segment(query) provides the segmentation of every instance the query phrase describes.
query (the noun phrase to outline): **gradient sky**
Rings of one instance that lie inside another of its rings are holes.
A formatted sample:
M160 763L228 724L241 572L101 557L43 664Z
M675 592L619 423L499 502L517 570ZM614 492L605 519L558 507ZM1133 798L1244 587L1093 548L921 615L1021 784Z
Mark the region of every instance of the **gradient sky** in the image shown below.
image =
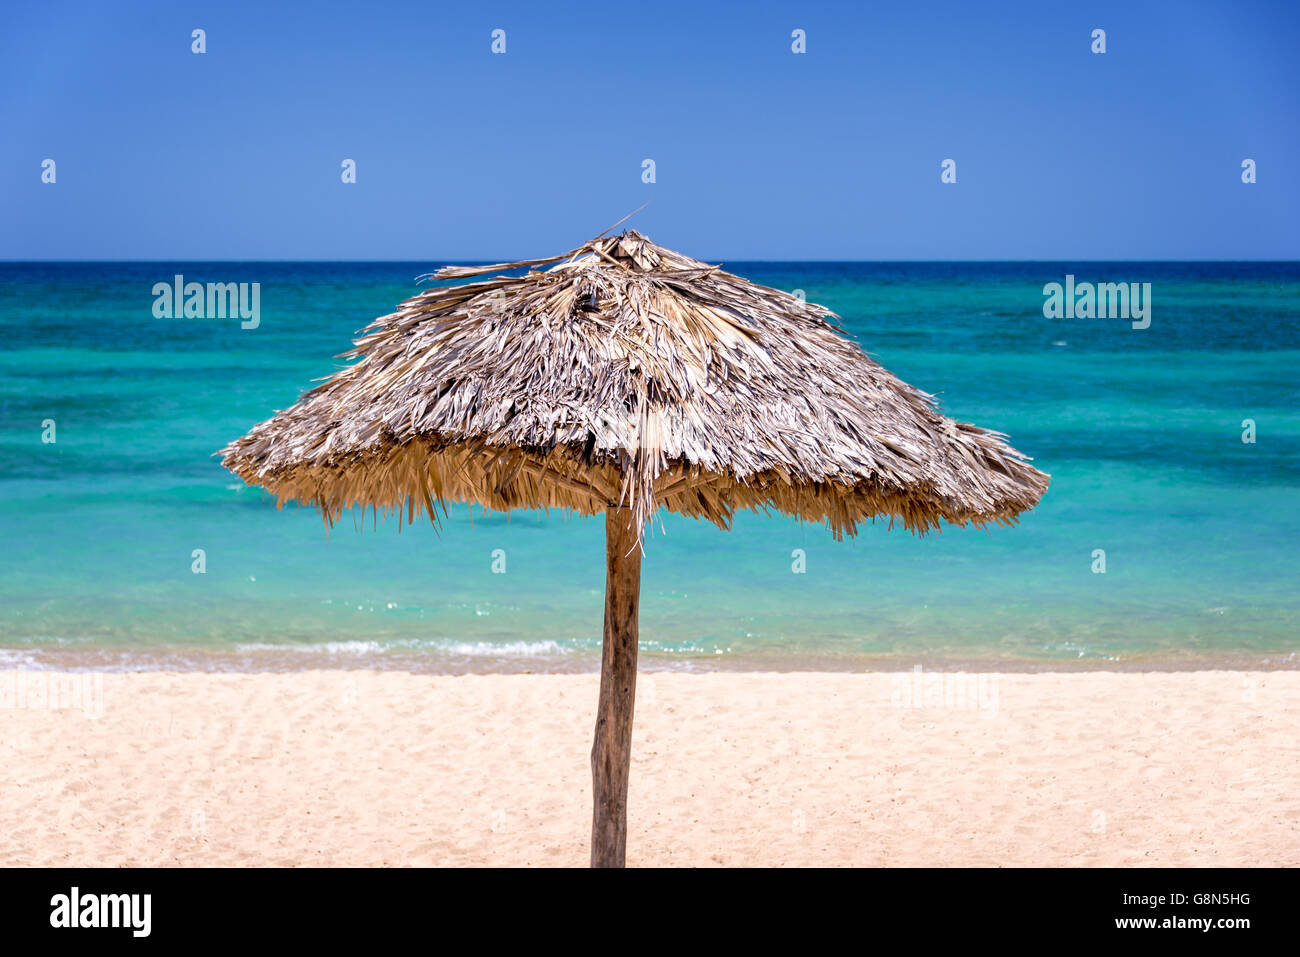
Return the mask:
M545 255L575 246L643 203L651 204L629 224L689 254L709 259L1300 259L1300 4L1289 2L840 4L667 2L390 4L116 3L92 2L5 5L0 25L0 259L285 259L462 261ZM1242 185L1239 164L1247 156L1258 163L1258 183ZM507 54L490 53L492 29L507 30ZM1108 53L1090 53L1092 29L1106 29ZM191 30L207 31L207 54L191 54ZM940 183L940 162L957 161L957 184ZM339 182L344 158L357 161L357 184ZM41 184L41 161L57 162L57 184ZM806 30L808 53L790 52L794 28ZM642 159L656 160L657 183L641 183Z

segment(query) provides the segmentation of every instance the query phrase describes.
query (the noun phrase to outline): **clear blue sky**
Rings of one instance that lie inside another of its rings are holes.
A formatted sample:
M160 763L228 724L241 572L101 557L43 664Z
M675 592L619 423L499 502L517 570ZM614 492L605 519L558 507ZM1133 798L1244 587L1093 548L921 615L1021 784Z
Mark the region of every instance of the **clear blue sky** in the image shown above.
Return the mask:
M1300 250L1300 2L711 4L706 2L496 3L110 3L5 4L0 24L0 259L328 259L473 260L549 254L577 244L648 200L632 224L670 246L713 259L1297 259ZM207 30L207 54L191 54L192 29ZM1258 183L1242 185L1240 163L1256 159ZM957 161L957 184L940 183L940 162ZM344 158L357 161L357 184L339 182ZM1094 27L1106 30L1106 54L1089 52ZM492 29L506 30L506 54L490 53ZM57 183L40 183L44 158L57 161ZM790 52L794 28L806 30L807 54ZM657 183L640 181L644 158L655 159Z

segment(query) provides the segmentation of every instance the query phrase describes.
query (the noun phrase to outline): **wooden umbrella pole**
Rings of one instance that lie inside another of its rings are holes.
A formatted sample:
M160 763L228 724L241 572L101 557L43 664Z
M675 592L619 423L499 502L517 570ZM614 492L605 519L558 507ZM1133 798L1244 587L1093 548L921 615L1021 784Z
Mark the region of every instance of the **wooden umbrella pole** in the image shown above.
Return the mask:
M593 817L591 849L591 867L622 867L625 863L627 821L626 812L638 650L638 617L641 553L630 508L612 508L606 512L607 576L601 677L594 742L591 757L593 781Z

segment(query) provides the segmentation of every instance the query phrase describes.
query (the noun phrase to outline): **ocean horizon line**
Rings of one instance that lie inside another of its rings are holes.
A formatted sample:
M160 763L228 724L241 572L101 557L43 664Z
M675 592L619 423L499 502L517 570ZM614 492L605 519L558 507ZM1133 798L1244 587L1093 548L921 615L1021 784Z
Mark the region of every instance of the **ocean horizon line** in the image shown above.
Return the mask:
M1156 258L1033 258L935 259L900 258L876 259L831 259L817 258L795 259L754 259L730 257L706 256L701 260L763 265L931 265L1131 264L1210 265L1259 264L1300 265L1300 258L1200 259ZM465 265L486 265L522 261L504 254L500 257L480 258L457 257L320 259L240 258L156 258L0 259L0 266L41 265L112 265L190 263L312 265L367 264L381 265L435 263Z

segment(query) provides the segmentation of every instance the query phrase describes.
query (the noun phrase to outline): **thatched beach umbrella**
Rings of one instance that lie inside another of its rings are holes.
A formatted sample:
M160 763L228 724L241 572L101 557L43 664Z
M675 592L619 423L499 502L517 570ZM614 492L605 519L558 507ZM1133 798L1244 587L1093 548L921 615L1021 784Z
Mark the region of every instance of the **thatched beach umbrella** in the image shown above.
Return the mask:
M641 543L644 527L656 509L665 508L728 528L736 511L756 507L826 524L837 540L880 515L920 533L948 523L1009 523L1039 500L1050 480L995 433L941 416L932 397L896 379L827 321L831 311L666 249L630 229L550 258L487 266L442 268L438 280L527 271L425 290L365 329L350 356L356 361L223 450L223 465L279 498L317 506L329 524L354 505L403 514L408 522L459 500L499 510L564 507L585 515L605 514L607 575L602 666L592 763L594 798L591 863L600 867L624 864L627 792L637 655Z

